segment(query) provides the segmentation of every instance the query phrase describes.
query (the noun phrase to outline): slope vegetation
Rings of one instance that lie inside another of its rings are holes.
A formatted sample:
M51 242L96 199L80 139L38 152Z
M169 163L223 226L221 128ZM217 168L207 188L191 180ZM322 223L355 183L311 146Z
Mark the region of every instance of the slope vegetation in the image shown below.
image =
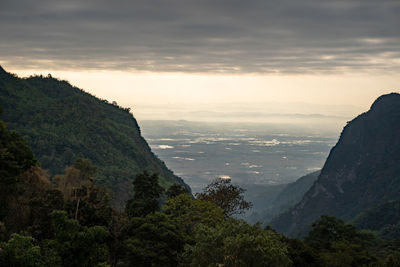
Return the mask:
M64 172L65 167L71 165L77 157L81 157L89 159L98 167L97 178L113 192L113 200L115 205L121 207L131 191L131 183L135 174L144 170L159 173L161 186L167 187L173 183L178 183L186 186L183 180L173 174L151 151L146 141L142 138L138 124L128 109L121 108L115 103L99 99L68 83L51 77L34 76L22 79L6 72L0 66L0 104L4 110L2 118L8 125L10 129L18 131L28 142L44 168L54 175Z

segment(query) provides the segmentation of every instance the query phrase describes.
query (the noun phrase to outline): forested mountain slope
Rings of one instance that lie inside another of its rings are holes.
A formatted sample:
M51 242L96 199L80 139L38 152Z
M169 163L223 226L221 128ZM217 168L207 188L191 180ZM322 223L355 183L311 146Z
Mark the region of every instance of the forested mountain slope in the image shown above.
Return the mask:
M274 220L271 225L278 230L291 236L298 236L303 234L309 229L311 222L315 221L320 215L325 214L339 217L345 220L349 220L363 211L392 200L400 200L400 94L393 93L379 97L374 103L369 111L360 115L348 123L344 129L338 142L332 150L316 182L296 206Z
M63 173L65 167L71 165L77 157L88 158L98 167L97 178L113 192L113 200L115 205L121 207L128 197L134 175L144 170L159 173L161 186L167 187L173 183L178 183L186 186L183 180L173 174L151 151L146 141L142 138L138 124L128 109L124 109L115 104L99 99L68 83L51 77L35 76L23 79L8 73L0 67L0 104L3 108L2 118L8 125L11 130L15 130L22 134L32 148L40 161L43 168L49 170L52 175Z
M248 195L245 197L253 203L252 213L245 219L249 222L254 223L258 221L268 222L279 214L284 212L299 202L304 194L310 189L312 185L318 177L320 171L316 171L301 177L292 183L279 185L273 185L265 186L255 185L249 189L249 187L243 187L247 189L246 194Z
M316 171L301 177L295 181L291 183L287 184L287 185L277 196L274 200L272 204L273 209L273 214L277 215L278 214L289 209L292 205L293 206L298 203L302 198L305 193L310 189L313 184L317 179L321 171Z

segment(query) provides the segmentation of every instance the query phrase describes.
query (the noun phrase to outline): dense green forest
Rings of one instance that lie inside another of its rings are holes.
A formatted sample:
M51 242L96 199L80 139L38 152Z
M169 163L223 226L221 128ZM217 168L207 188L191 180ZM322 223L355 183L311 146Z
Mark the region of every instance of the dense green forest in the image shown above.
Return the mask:
M181 179L173 174L151 151L146 141L142 138L138 124L129 109L119 107L115 102L110 103L106 100L99 99L65 82L51 77L35 76L23 79L6 72L0 66L0 104L3 108L3 119L10 129L18 131L32 148L40 161L42 168L49 171L51 175L62 173L66 167L72 165L75 159L79 157L90 159L97 168L96 176L101 184L110 189L113 205L122 208L131 191L131 186L134 175L145 170L158 173L160 177L160 183L165 189L176 182L190 189Z
M174 183L166 192L159 184L158 174L143 172L135 175L132 197L126 202L125 211L114 210L110 205L110 199L105 189L95 183L96 168L90 160L79 158L61 174L51 176L41 168L40 164L23 138L15 132L9 130L4 122L0 121L0 208L0 266L104 266L290 266L400 266L400 240L382 240L371 231L359 231L353 226L333 217L323 216L314 223L304 240L286 238L269 227L262 228L260 224L251 225L241 220L234 219L232 215L241 213L252 206L243 197L243 189L231 184L229 180L216 180L193 198L186 188Z

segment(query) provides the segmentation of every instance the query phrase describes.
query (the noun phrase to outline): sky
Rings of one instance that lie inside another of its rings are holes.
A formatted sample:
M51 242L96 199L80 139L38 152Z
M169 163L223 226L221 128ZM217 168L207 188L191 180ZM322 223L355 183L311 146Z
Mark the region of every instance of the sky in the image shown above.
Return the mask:
M106 1L102 0L68 1L46 0L0 0L0 64L7 70L24 77L36 73L48 74L67 80L97 96L131 107L143 118L153 118L148 113L156 107L162 112L179 106L188 111L204 110L213 111L222 111L229 108L233 111L243 111L243 107L250 107L261 112L284 112L278 108L269 111L268 106L287 106L286 112L296 113L293 107L298 107L297 113L336 113L342 110L348 110L348 116L367 109L375 98L382 94L399 91L400 65L400 1L396 0L291 0L143 0Z

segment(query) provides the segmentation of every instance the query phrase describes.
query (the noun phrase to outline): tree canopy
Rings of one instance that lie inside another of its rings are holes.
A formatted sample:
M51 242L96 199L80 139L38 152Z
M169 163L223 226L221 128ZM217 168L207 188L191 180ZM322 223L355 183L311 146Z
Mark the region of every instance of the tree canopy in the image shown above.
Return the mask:
M126 211L129 216L134 217L143 217L149 214L160 210L160 198L164 190L158 183L158 174L149 174L146 170L145 172L137 174L133 182L133 197L127 201L126 207Z
M213 203L222 209L225 216L230 217L237 214L242 214L252 207L252 203L245 201L243 194L245 191L244 189L236 185L232 184L230 179L216 178L218 179L213 180L210 184L206 186L202 193L196 193L196 198L202 200L209 201Z
M225 222L215 227L210 227L200 224L195 233L196 244L186 246L184 255L183 256L186 266L244 266L261 266L290 266L291 262L288 256L288 250L286 244L280 241L279 235L270 231L264 230L258 225L250 225L242 221L229 219Z
M189 192L184 186L174 183L176 184L171 185L166 192L166 194L168 198L172 198L177 196L181 194L189 194Z

